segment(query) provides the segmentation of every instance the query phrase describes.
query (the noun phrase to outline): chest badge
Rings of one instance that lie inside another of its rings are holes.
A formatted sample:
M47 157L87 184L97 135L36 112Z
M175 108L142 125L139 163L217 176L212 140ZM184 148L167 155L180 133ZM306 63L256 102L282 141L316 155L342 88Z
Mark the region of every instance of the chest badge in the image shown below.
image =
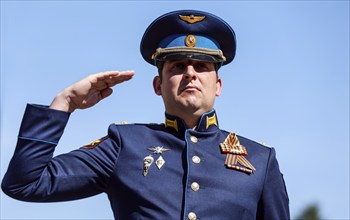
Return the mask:
M225 164L228 168L237 170L250 174L252 174L254 170L256 170L252 164L245 158L248 154L246 148L242 145L240 143L236 134L232 133L230 133L227 137L224 142L220 143L220 147L222 152L226 154L226 157Z
M143 163L144 167L143 165L143 176L146 176L148 173L150 167L154 160L154 158L150 155L149 155L145 157Z
M155 147L146 148L156 154L163 154L161 153L171 150L160 146L157 146Z
M154 147L146 148L151 151L155 154L160 154L160 155L156 161L156 166L158 167L159 171L165 163L165 161L161 154L164 152L171 150L160 146L155 146L157 147Z
M150 147L146 149L150 151L154 154L159 155L159 156L155 162L156 165L159 171L162 168L165 163L165 161L162 155L163 153L170 150L170 149L162 147L163 146L157 146L153 147ZM147 175L150 168L150 167L154 161L154 159L152 155L149 155L144 158L144 160L143 175L145 176Z

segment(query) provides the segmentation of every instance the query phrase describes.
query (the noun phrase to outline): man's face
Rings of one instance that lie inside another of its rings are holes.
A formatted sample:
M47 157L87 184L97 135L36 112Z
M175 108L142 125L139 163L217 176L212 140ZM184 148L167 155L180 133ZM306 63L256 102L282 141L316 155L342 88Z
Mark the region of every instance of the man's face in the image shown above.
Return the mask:
M222 87L221 79L218 77L213 63L191 60L170 60L165 62L162 71L162 80L159 76L155 77L153 84L156 94L162 96L167 113L181 117L187 114L191 114L200 115L213 109L215 97L220 95Z

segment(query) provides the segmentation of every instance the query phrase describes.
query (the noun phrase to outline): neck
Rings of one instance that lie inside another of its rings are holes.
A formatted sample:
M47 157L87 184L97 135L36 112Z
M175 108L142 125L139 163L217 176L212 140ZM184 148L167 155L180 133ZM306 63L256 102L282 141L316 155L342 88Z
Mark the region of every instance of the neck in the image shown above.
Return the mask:
M182 134L188 129L193 129L200 132L213 131L214 129L218 129L218 123L215 111L213 109L212 111L206 112L198 118L192 117L191 116L189 120L185 117L181 117L181 115L177 115L171 114L168 112L166 112L165 128L174 129L179 133Z
M189 128L195 129L197 126L202 115L208 111L197 111L195 112L183 112L177 113L167 112L170 114L174 116L178 117L182 119L186 127Z
M188 117L181 117L184 122L186 126L186 127L190 128L195 129L197 125L200 118L200 116L192 116Z

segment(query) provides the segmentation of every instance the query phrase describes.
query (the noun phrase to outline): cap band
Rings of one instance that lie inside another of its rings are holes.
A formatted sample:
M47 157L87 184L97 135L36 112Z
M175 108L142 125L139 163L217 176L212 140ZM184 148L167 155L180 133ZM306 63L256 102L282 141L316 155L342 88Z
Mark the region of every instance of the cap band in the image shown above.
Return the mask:
M197 35L190 35L174 34L176 35L171 35L161 40L158 46L160 48L182 47L186 47L205 48L215 50L220 50L219 44L213 39L212 39L208 37ZM187 45L186 42L186 38L189 36L193 36L194 40L195 38L195 43L191 46Z

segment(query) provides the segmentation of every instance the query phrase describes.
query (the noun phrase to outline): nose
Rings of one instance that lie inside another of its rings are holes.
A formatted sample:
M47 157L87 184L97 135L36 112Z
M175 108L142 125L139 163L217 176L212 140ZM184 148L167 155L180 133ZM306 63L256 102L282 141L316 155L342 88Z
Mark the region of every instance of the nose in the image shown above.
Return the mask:
M194 68L190 63L186 68L183 76L184 76L185 79L189 81L196 80L197 78L197 74Z

